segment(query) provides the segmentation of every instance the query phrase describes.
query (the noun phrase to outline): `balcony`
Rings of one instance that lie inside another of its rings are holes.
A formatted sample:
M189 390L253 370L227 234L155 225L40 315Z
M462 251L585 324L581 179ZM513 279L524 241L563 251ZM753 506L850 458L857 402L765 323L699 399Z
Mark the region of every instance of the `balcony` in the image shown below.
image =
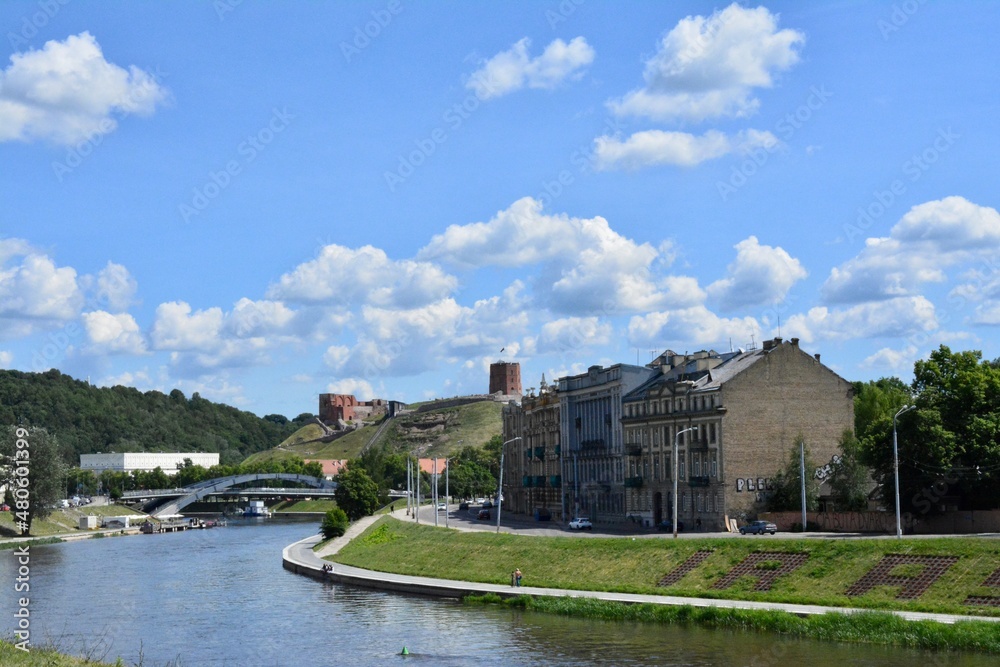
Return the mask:
M689 485L692 487L708 487L710 484L710 478L707 476L691 476L689 479Z
M639 476L634 476L625 478L624 483L625 488L641 488L643 485L643 477Z
M605 447L605 441L602 437L597 439L587 440L580 443L581 449L594 449L601 448Z
M561 488L561 475L554 475L549 477L549 486L555 488Z
M625 451L628 456L641 456L642 452L642 448L641 444L635 443L627 443L625 446Z

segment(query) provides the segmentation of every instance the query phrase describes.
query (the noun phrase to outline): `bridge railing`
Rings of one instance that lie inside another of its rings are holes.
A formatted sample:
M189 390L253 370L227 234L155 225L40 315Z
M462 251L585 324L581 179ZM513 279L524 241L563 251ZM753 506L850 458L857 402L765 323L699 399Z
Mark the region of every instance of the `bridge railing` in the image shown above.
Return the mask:
M176 487L178 488L164 489L136 490L132 491L126 491L122 493L122 498L140 498L159 495L167 495L186 494L190 492L188 488Z

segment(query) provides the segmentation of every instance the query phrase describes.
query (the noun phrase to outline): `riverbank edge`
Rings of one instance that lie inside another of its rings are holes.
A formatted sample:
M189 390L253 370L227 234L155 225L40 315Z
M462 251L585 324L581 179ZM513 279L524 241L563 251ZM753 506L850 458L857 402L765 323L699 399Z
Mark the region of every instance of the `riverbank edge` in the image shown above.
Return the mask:
M318 534L287 546L282 553L284 568L296 573L322 580L384 590L437 597L456 598L494 594L503 599L527 595L538 597L599 600L627 604L645 604L699 608L739 609L749 611L777 611L800 617L828 614L851 615L872 615L872 609L711 598L703 598L528 587L520 587L381 572L327 561L322 558L334 554L355 537L361 534L380 517L366 517L352 524L344 536L329 543L317 554L311 549L322 540ZM909 621L931 621L946 624L970 621L986 623L994 628L1000 627L1000 617L991 617L896 610L877 610L881 614ZM323 572L323 565L333 565L333 571Z

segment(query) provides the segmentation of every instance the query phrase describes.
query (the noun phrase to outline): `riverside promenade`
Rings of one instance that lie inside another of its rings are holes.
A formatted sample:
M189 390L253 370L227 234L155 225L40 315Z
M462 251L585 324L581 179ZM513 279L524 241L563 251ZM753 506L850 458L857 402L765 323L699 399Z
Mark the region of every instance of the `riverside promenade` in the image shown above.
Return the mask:
M632 604L641 603L666 605L736 609L784 611L801 617L831 613L849 614L868 613L874 611L866 609L749 601L683 597L545 588L528 586L515 587L485 583L440 579L375 571L330 562L323 558L335 554L354 538L361 534L380 517L371 515L351 524L344 536L334 539L316 553L312 548L323 540L318 534L287 546L282 553L283 567L296 573L332 582L398 592L452 598L492 593L504 597L524 596L584 598ZM1000 623L1000 618L990 617L887 610L878 610L911 621L932 621L949 624L971 620ZM399 510L389 515L396 520L405 520L404 510ZM333 566L332 572L324 572L322 568L328 564Z

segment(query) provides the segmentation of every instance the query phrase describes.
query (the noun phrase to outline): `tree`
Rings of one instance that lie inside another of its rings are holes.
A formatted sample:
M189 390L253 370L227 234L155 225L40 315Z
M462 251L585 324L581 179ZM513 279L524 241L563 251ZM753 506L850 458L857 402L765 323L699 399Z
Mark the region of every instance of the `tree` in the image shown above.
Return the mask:
M63 498L67 466L62 458L56 438L42 428L10 426L0 444L0 479L7 488L7 494L11 497L16 526L20 528L22 535L29 535L34 520L47 518L58 500Z
M802 510L801 495L802 480L801 471L801 453L800 449L804 442L804 438L800 435L796 439L794 446L789 451L789 459L784 469L778 472L773 481L773 490L767 500L768 511L785 511ZM810 457L808 445L805 449L806 491L806 511L814 511L818 510L819 490L820 484L809 471L814 470L815 466Z
M353 521L374 513L379 505L379 487L356 461L352 461L337 477L338 486L334 494L335 499L339 507L343 509L349 519Z
M845 430L841 436L840 443L841 452L840 460L833 465L833 470L830 477L830 484L837 509L841 511L864 511L867 507L868 492L872 486L871 473L861 460L861 444L850 430Z
M349 520L347 514L340 507L335 507L326 513L322 522L320 531L327 540L344 535L349 524Z

